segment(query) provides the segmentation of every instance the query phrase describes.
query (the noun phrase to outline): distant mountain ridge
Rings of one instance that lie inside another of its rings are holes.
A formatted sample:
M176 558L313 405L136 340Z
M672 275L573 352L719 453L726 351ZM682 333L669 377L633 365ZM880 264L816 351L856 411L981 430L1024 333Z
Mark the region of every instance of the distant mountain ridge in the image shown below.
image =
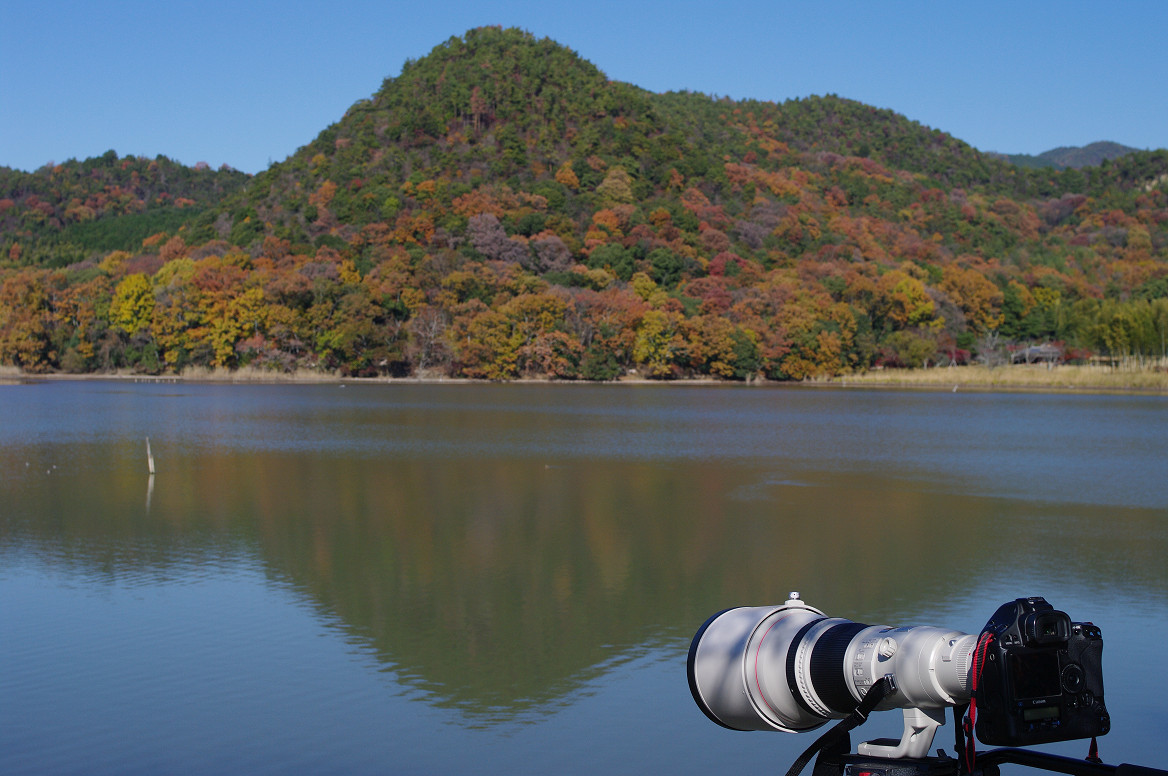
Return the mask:
M1052 149L1036 155L991 153L989 154L1021 167L1036 168L1048 167L1060 170L1065 169L1078 169L1099 165L1104 161L1118 158L1141 150L1110 141L1099 141L1080 147L1066 146Z

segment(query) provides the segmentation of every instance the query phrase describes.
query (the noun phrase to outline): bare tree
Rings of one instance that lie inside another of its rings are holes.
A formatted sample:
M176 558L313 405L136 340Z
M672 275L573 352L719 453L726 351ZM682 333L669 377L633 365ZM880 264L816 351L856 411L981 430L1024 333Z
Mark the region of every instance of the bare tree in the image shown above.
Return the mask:
M1008 360L1004 350L1004 346L1000 341L1000 335L996 330L985 333L977 342L978 360L986 366L991 368L1005 364Z
M445 313L435 307L427 306L420 309L408 324L409 340L407 355L413 363L417 374L449 364L451 355L450 350L445 338L445 334L448 324Z
M467 235L474 249L488 259L521 263L530 261L528 246L520 241L508 237L502 225L496 216L490 213L481 213L470 218L468 222Z

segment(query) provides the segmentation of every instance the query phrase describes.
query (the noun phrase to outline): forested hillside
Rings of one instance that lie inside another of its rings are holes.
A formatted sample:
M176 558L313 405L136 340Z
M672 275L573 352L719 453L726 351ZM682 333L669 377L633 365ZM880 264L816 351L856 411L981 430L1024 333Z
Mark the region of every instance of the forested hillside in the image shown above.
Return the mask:
M1008 345L1061 340L1072 354L1163 355L1168 341L1168 151L1138 152L1085 169L1020 168L894 113L829 95L781 103L721 100L690 93L655 94L615 81L562 45L515 30L482 28L451 39L392 78L290 158L245 182L232 171L189 170L139 189L135 204L109 205L122 182L15 191L4 174L1 226L0 361L29 371L178 370L191 366L337 370L349 375L416 374L502 379L528 376L607 380L621 376L803 379L871 368L1001 357ZM127 218L156 218L149 233L115 245L85 231L105 222L122 238L131 234ZM114 158L68 165L61 173L88 182L79 169L159 164Z
M84 260L96 251L140 249L144 239L165 230L176 230L247 183L251 177L225 167L215 171L202 164L190 168L161 156L154 159L120 157L112 150L98 158L47 165L31 174L0 166L0 241L11 263L61 267Z

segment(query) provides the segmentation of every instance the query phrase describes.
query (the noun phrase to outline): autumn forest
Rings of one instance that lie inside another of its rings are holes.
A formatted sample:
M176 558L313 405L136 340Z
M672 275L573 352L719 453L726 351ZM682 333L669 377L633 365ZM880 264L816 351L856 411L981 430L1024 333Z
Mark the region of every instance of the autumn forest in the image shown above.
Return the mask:
M0 167L0 364L31 372L176 374L192 367L373 376L611 380L622 377L805 380L886 368L1004 361L1029 345L1055 343L1067 359L1168 357L1168 150L1139 151L1080 169L1018 166L888 110L828 95L778 103L722 99L694 93L656 94L616 81L560 44L513 29L481 28L450 39L402 70L292 156L256 175L109 153L24 172Z

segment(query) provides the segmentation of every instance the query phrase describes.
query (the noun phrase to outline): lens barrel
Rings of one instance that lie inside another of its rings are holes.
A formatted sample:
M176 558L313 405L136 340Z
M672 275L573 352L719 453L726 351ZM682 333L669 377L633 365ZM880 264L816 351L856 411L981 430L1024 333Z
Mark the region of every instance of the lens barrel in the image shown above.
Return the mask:
M738 730L777 730L794 733L814 729L830 719L844 717L854 709L871 685L886 675L894 676L897 689L876 708L939 708L968 699L971 656L977 638L964 633L925 626L898 628L872 626L828 616L794 597L781 606L732 608L714 615L702 626L691 643L687 667L691 692L702 711L719 725Z

